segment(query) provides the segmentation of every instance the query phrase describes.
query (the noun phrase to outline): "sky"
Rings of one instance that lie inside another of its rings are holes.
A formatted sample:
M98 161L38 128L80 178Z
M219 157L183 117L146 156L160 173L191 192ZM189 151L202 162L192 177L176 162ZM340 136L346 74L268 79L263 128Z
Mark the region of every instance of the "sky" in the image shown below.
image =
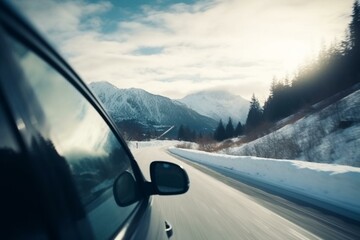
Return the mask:
M12 1L65 58L86 83L101 81L107 81L120 88L141 88L152 93L178 99L196 91L219 89L250 99L253 92L262 103L268 96L271 82L274 77L281 78L293 76L301 65L315 58L322 47L343 40L351 15L353 0L188 0L184 1L172 0L131 0L97 1L84 0L70 1L44 0L31 1L23 0Z

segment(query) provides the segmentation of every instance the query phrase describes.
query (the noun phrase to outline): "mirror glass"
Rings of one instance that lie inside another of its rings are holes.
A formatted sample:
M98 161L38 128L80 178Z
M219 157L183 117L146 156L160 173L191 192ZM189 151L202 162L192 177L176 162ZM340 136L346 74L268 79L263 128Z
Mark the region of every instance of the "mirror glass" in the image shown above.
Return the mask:
M136 182L133 176L130 172L125 171L125 172L120 175L115 181L113 187L113 192L116 203L120 206L123 207L127 206L139 200L139 194L138 189L136 185Z
M187 174L183 168L175 164L167 162L161 162L157 161L152 163L150 168L151 174L151 178L155 188L156 188L158 194L167 195L178 194L185 193L189 188L189 180Z

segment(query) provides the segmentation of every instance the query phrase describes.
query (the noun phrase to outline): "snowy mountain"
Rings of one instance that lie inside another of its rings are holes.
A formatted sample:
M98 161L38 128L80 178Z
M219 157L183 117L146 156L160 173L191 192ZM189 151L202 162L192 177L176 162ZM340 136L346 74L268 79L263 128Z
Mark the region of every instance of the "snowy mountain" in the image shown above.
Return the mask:
M190 108L205 116L212 118L218 122L221 118L224 123L227 122L229 117L231 117L234 124L240 121L244 124L248 113L250 102L244 99L240 96L234 95L226 91L203 91L188 95L179 101L185 104Z
M159 125L176 126L185 125L194 130L199 131L213 131L217 123L213 119L203 116L188 108L183 104L165 97L149 93L141 89L137 89L133 88L129 89L119 89L107 82L96 82L89 85L90 89L96 94L110 115L116 123L132 120L145 126L154 126Z

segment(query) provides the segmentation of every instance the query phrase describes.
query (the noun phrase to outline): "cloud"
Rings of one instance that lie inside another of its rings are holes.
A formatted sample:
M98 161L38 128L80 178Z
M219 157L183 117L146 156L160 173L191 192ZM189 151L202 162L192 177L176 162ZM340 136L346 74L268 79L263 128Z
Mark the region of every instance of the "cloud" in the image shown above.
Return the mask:
M247 1L225 0L205 0L190 4L178 3L162 7L146 5L126 19L116 18L108 19L107 13L116 7L109 2L89 3L84 1L68 2L58 2L41 0L40 7L29 1L20 1L29 11L31 17L65 55L86 82L108 81L119 87L139 87L157 94L166 94L170 97L178 98L190 92L216 87L226 88L249 99L253 93L266 98L270 83L274 75L281 76L292 73L305 59L315 55L323 42L329 44L336 37L341 40L349 21L351 10L352 0L310 0L296 1L277 0ZM107 22L118 22L113 32L104 32Z
M162 47L140 47L134 51L133 54L136 55L154 55L161 54L163 52L164 48Z
M110 2L105 1L98 3L88 3L84 1L63 1L41 0L34 1L20 0L14 0L13 3L22 10L22 11L35 25L42 32L53 42L57 45L62 43L64 41L68 41L86 31L89 30L97 29L101 26L102 22L98 15L108 11L112 6Z

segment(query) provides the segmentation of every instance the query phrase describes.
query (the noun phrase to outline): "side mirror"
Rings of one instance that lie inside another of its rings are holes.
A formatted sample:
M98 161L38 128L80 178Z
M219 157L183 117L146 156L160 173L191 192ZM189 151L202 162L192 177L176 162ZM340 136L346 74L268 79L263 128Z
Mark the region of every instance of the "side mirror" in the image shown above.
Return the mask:
M187 174L185 170L180 166L176 164L168 162L159 161L151 162L150 169L150 173L153 189L155 194L164 195L171 195L182 194L188 191L189 187L189 179Z
M129 172L125 171L115 179L113 187L113 192L114 198L117 204L121 207L125 207L131 205L131 204L136 202L140 199L140 195L137 184L135 180L133 175Z

